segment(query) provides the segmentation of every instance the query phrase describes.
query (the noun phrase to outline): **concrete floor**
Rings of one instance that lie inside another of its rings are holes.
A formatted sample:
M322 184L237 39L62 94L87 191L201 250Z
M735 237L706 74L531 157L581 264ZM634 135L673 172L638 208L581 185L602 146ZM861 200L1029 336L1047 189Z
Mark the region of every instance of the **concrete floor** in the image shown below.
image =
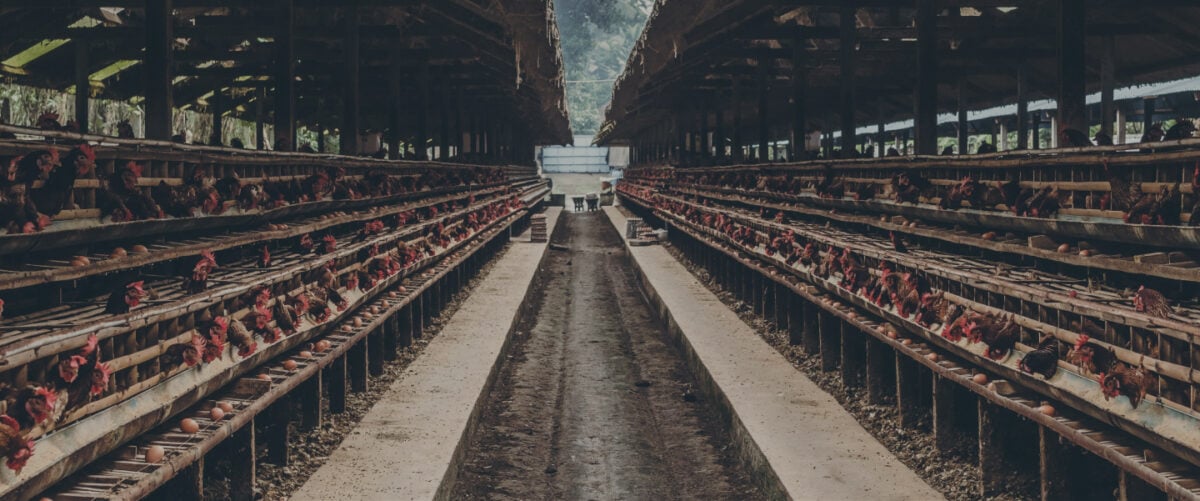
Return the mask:
M753 331L661 246L631 247L630 252L652 294L670 315L681 344L699 377L725 401L732 416L733 436L742 438L742 456L755 465L750 468L759 474L772 473L791 499L838 500L930 500L945 499L878 442L838 402L800 372ZM616 228L625 228L625 216L611 206L604 211Z

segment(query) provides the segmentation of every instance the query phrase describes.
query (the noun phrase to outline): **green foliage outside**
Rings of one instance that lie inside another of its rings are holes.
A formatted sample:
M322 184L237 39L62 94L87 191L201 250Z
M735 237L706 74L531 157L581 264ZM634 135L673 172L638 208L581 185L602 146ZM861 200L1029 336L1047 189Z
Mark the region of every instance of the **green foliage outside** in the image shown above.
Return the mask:
M628 57L644 26L655 0L554 0L557 20L560 28L567 83L567 95L573 130L576 135L594 135L602 124L604 108L611 98L613 83L623 71Z

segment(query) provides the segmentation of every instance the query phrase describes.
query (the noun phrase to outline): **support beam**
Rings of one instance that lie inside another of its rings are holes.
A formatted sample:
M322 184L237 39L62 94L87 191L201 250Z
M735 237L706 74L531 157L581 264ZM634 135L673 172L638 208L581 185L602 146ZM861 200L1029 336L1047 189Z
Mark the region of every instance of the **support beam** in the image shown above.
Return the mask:
M450 104L451 106L450 92L445 82L443 82L439 90L438 120L439 124L438 153L438 160L443 162L448 161L450 154Z
M1114 98L1115 76L1115 36L1109 35L1103 38L1103 49L1101 65L1101 105L1100 134L1113 139L1114 133L1113 129L1115 118L1115 103Z
M430 65L428 59L424 58L419 62L418 77L418 102L415 107L416 111L417 130L414 141L415 160L428 160L429 120L429 107L431 94L430 89Z
M1086 0L1059 0L1057 40L1059 77L1058 108L1057 118L1060 129L1073 129L1087 134L1088 128L1086 101L1086 62L1085 58L1086 36ZM1059 130L1052 130L1051 135L1057 137Z
M212 131L209 140L209 145L224 145L223 129L222 125L225 108L225 99L222 88L218 88L214 90L212 97L209 100L209 105L212 122Z
M965 155L969 154L969 126L967 110L968 110L968 105L966 97L965 82L961 79L958 83L957 94L957 149L959 155Z
M758 117L758 130L759 138L758 161L764 163L769 161L769 118L768 114L769 102L768 70L767 66L771 60L764 57L758 59L757 75Z
M264 105L266 98L266 88L261 86L256 88L256 96L254 101L255 119L255 148L259 150L266 150L265 129L265 114Z
M805 158L805 141L807 133L806 114L807 69L805 65L805 51L802 39L797 38L793 42L792 66L793 70L791 81L792 91L792 110L791 131L792 161Z
M917 48L918 54L917 83L915 93L915 109L916 155L937 155L937 65L937 11L936 0L917 0L916 6Z
M274 74L275 94L275 150L293 151L295 147L295 56L294 29L294 9L293 0L276 0L273 15L277 22L274 42L275 52L274 56L275 70ZM264 149L262 140L259 140L259 149Z
M77 39L74 44L75 48L74 52L75 60L74 70L75 92L75 120L81 134L89 134L90 98L90 45Z
M1154 114L1156 107L1156 98L1152 96L1143 99L1143 136L1154 125Z
M399 51L393 51L389 74L388 87L389 104L388 115L388 143L389 159L396 160L402 158L401 143L402 120L406 114L402 104L404 92L401 87L405 81L403 65L404 61Z
M840 46L839 50L840 70L840 87L841 101L840 112L842 139L842 150L844 158L852 158L856 157L857 139L855 123L856 104L855 99L855 78L856 72L855 53L857 20L855 7L844 3L840 10Z
M239 430L233 433L228 440L231 448L229 456L231 460L229 475L229 500L234 501L255 501L256 467L257 458L255 442L255 425L253 419Z
M343 121L340 138L340 154L345 155L357 155L361 153L360 148L360 79L359 74L360 70L359 57L360 47L359 8L352 4L345 8L344 31L343 35L344 65L342 78L343 86Z
M1030 119L1028 111L1028 69L1022 64L1017 70L1017 150L1024 150L1029 149L1029 121Z
M742 97L740 78L735 76L732 80L732 91L733 119L732 142L731 149L734 162L739 163L743 161L745 157L744 152L743 136Z
M145 9L145 45L143 71L145 76L145 87L146 139L169 140L173 135L173 96L172 55L173 31L172 0L162 0L155 2L147 2Z

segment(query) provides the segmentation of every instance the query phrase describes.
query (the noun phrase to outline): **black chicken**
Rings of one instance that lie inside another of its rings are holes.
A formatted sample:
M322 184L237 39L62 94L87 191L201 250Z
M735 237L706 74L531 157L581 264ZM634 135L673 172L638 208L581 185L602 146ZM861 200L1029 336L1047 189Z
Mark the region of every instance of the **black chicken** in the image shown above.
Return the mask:
M1019 368L1024 372L1034 374L1039 374L1048 379L1054 376L1057 370L1057 362L1059 358L1059 344L1057 340L1054 336L1046 335L1039 343L1036 349L1028 353L1018 363Z

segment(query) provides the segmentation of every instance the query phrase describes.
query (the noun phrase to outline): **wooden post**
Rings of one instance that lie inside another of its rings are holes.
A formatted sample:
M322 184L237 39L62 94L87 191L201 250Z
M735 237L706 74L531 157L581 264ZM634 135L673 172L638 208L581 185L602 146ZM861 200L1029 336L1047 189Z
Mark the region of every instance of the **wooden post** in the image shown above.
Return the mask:
M866 342L866 390L868 398L868 403L875 405L884 403L887 395L895 387L888 384L894 381L894 358L888 345L870 336L866 336Z
M359 393L367 391L368 387L368 368L369 362L368 358L369 352L367 339L363 339L350 347L347 353L347 362L350 378L350 386L352 392Z
M403 158L401 147L402 121L405 115L402 103L403 92L401 86L405 79L403 64L403 58L400 51L393 51L389 68L388 91L389 103L388 116L388 153L389 158L395 160Z
M819 320L821 364L822 371L832 371L836 369L839 361L840 342L839 338L841 334L841 320L831 313L821 308L819 315Z
M966 89L965 78L959 80L957 90L957 144L958 155L965 155L969 154L969 135L968 106L966 96Z
M917 29L918 60L915 105L916 155L937 155L937 96L938 92L937 69L937 14L938 10L936 0L917 0L915 21Z
M731 151L735 163L740 163L744 161L745 157L742 133L743 129L742 110L742 101L740 77L735 75L732 80L733 123Z
M1114 144L1125 144L1127 140L1127 124L1126 122L1127 116L1124 110L1119 107L1116 110L1116 134L1114 138Z
M956 384L947 380L935 373L932 377L932 413L933 431L935 447L940 451L947 452L953 449L958 435L956 431L955 414Z
M1154 125L1154 115L1156 107L1156 97L1147 97L1143 99L1143 135Z
M336 414L344 413L346 409L347 379L347 358L350 354L344 354L335 359L328 367L329 374L329 409L331 413Z
M344 7L345 11L343 42L344 53L342 82L343 86L343 121L340 138L340 151L342 155L361 155L360 146L360 80L359 76L360 68L359 53L360 46L359 11L357 6L352 3Z
M715 112L715 124L713 136L713 145L716 159L722 159L726 157L725 132L724 120L725 118L724 111L719 105ZM658 155L655 155L655 160L658 160Z
M453 143L454 151L451 156L461 157L463 155L464 137L465 126L464 117L463 92L461 88L456 88L454 95L454 122Z
M205 457L201 456L178 473L163 489L163 498L175 501L204 501L204 469Z
M792 87L792 117L791 130L792 160L798 160L803 159L806 153L805 148L805 141L807 133L806 103L807 79L807 73L805 65L804 48L804 39L798 37L793 40L792 64L793 70L791 81Z
M255 429L254 419L252 420L230 436L228 440L232 448L230 456L231 465L229 477L230 485L229 497L230 501L255 501L256 470Z
M319 371L298 387L301 411L300 429L306 431L317 429L322 425L324 416L322 403L323 389L323 371Z
M1100 133L1114 139L1113 128L1115 117L1115 103L1114 98L1115 76L1115 37L1107 34L1103 39L1103 51L1101 59L1101 106Z
M840 111L842 140L842 149L844 158L855 158L857 149L857 138L855 122L856 105L855 100L856 69L855 52L857 22L856 17L856 9L853 4L843 2L840 11L840 46L839 50L841 107Z
M1029 149L1029 133L1028 92L1027 70L1025 65L1020 65L1017 70L1017 149L1022 150Z
M1086 0L1058 0L1058 12L1057 51L1059 74L1058 110L1057 117L1060 128L1080 131L1086 134L1089 129L1088 124L1086 102L1086 62L1085 58L1086 36ZM1057 137L1060 130L1052 130L1050 135Z
M413 335L413 315L411 306L406 306L397 313L398 321L397 330L399 347L406 348L412 345Z
M438 160L445 162L449 160L450 154L450 96L446 81L440 85L439 94L440 101L438 108L439 135L438 142Z
M90 44L88 40L82 39L74 39L74 48L75 118L80 134L89 134L90 103L90 61L89 52Z
M378 376L382 374L384 369L384 359L385 353L384 344L385 332L390 321L385 321L382 326L377 329L373 332L368 334L366 342L368 373L373 376Z
M420 102L415 106L416 110L417 131L414 142L416 160L428 160L429 121L430 87L430 67L428 57L423 57L419 64L418 75L418 98Z
M381 333L382 343L381 349L382 353L382 359L385 361L393 361L398 358L399 344L398 336L399 312L390 317L384 322Z
M803 342L805 307L805 300L800 296L787 289L783 289L787 300L786 312L789 338L789 344L793 346L800 346Z
M424 322L425 312L424 314L423 293L415 296L410 304L410 308L412 311L412 334L414 338L419 338L423 337Z
M1051 501L1061 499L1069 499L1073 496L1069 487L1073 477L1074 469L1069 467L1079 459L1077 455L1069 454L1069 446L1062 443L1059 435L1043 426L1038 426L1039 452L1040 493L1042 501Z
M758 121L758 131L759 137L758 148L758 161L764 163L769 161L769 119L768 112L769 102L768 69L769 59L766 57L759 57L757 71Z
M278 400L270 406L265 416L268 421L265 431L266 435L265 440L268 451L267 461L272 464L285 467L289 464L289 425L291 413L289 398L285 397Z
M863 387L865 376L866 350L865 339L866 335L848 322L843 321L839 324L841 328L840 341L840 357L841 373L844 384L848 387Z
M710 142L710 132L708 123L709 115L708 109L709 103L707 98L697 115L699 119L699 146L701 153L701 157L708 157L711 155Z
M1153 487L1141 479L1133 475L1123 471L1118 471L1119 480L1117 501L1166 501L1168 498L1165 493Z
M276 0L275 9L272 15L276 18L275 49L274 63L275 67L274 83L276 87L275 98L275 139L284 138L289 144L285 145L275 144L275 150L295 151L295 91L294 8L293 0ZM260 150L264 141L259 140Z
M212 132L208 141L220 145L224 144L223 130L224 100L223 91L219 86L213 92L213 94L209 101L212 123Z
M146 139L169 140L173 135L173 106L172 45L174 40L173 33L173 0L161 0L154 2L147 2L145 6L145 47L143 64L146 120Z
M900 426L911 429L917 425L921 413L919 403L919 364L900 351L895 351L896 383L896 401Z
M815 303L800 299L803 304L802 337L802 341L804 352L809 355L814 355L820 352L821 339L820 334L820 315L822 311L821 307Z
M265 127L265 117L264 104L266 97L266 91L265 87L260 86L256 88L256 97L254 101L255 108L255 147L259 150L266 150Z

